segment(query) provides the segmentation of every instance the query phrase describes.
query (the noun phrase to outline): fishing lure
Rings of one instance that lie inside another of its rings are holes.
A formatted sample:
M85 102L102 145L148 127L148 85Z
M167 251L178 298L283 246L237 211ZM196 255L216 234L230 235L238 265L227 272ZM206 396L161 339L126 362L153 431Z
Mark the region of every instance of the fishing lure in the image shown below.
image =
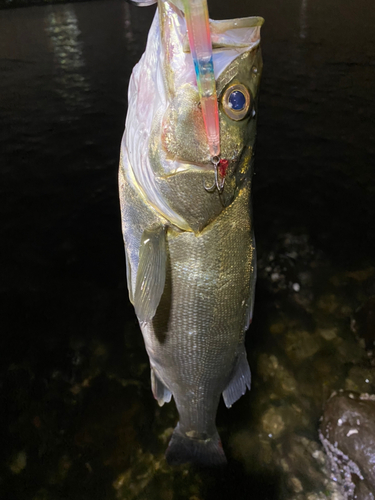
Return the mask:
M208 192L213 192L216 188L220 194L223 192L227 164L227 160L221 160L220 155L220 136L219 117L215 78L213 64L212 46L207 4L207 0L184 0L185 14L189 40L190 48L194 64L200 101L211 158L215 171L215 181L213 185L205 188Z

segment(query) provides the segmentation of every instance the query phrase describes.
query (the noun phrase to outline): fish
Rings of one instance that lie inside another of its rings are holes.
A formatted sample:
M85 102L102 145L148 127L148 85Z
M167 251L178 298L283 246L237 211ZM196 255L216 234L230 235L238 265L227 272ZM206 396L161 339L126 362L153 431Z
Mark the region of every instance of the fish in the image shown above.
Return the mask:
M259 87L263 64L260 46L260 29L264 20L260 17L210 21L213 58L219 114L221 159L217 170L212 163L201 108L183 8L169 0L158 0L158 6L149 33L145 51L132 73L128 89L128 108L120 155L119 190L129 298L135 309L150 362L152 393L160 406L174 399L180 417L166 451L167 462L172 465L191 463L201 466L221 466L227 461L216 426L216 415L221 394L227 407L231 407L251 386L251 376L245 348L245 334L252 320L256 277L256 257L251 198Z

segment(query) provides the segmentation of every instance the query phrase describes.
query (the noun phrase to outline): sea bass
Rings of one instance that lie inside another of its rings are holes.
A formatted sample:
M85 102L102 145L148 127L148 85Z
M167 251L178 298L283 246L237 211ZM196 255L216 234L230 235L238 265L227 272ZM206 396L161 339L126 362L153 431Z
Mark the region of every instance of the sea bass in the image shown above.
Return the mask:
M208 145L183 11L170 1L159 0L144 54L133 70L129 85L127 120L121 148L119 184L129 297L135 308L150 361L152 391L160 406L174 398L179 415L179 421L168 446L166 457L170 464L190 462L206 465L224 464L226 460L214 422L221 393L228 408L250 388L250 371L244 346L245 332L251 323L256 275L256 260L250 195L257 112L257 102L262 66L260 47L260 29L264 19L257 17L210 22L215 77L219 111L221 162L218 170L213 168Z

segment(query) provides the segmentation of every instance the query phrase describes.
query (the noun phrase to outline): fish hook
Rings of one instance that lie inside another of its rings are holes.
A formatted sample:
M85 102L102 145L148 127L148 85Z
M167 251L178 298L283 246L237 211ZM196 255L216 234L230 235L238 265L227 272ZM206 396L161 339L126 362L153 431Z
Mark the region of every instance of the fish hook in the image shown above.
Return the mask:
M215 156L211 158L211 162L213 163L215 175L215 180L212 186L206 186L205 182L204 184L204 188L207 192L212 193L217 189L219 194L222 194L224 187L225 179L224 177L220 183L219 176L218 168L220 161L220 156Z

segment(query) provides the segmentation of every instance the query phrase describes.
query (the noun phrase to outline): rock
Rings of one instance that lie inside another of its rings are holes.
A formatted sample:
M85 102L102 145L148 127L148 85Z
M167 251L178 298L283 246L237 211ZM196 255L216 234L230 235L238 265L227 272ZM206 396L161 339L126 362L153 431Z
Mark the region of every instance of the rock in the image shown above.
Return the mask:
M285 428L285 423L281 409L273 407L270 407L265 413L262 418L262 426L265 433L271 437L278 438L283 432Z
M356 499L354 500L375 500L375 497L373 493L369 490L364 481L359 481L356 487L355 491Z
M336 338L337 338L337 330L339 330L335 327L331 327L333 328L323 328L319 330L319 333L325 340L330 341Z
M285 336L285 349L286 353L291 360L296 362L300 362L312 357L319 351L321 344L320 339L317 335L312 335L308 332L303 330L301 331L292 331L288 332Z
M361 270L349 272L346 273L346 276L355 280L359 282L362 282L367 280L375 274L375 268L371 266L367 268L362 270Z
M282 394L297 393L297 382L293 376L279 361L275 355L263 354L259 356L258 367L258 371L260 376L266 381L272 379L274 383L275 388L277 392Z
M375 395L362 394L351 392L334 393L327 403L320 428L320 437L329 460L334 478L342 485L344 495L346 499L356 498L358 500L372 500L371 493L375 488Z
M316 442L292 432L287 438L279 442L276 448L276 457L279 466L285 474L285 481L289 495L285 494L277 498L286 498L296 500L317 500L329 498L332 499L336 488L335 483L330 481L327 476L326 465L325 466L326 458L319 446ZM342 496L337 498L337 500L343 500Z
M353 366L350 370L347 378L345 381L345 390L349 391L353 391L361 393L370 392L374 389L374 382L375 376L374 369L364 367L360 366Z
M26 466L27 462L27 456L26 452L23 450L16 454L16 455L11 461L9 467L13 474L18 474L24 470Z
M336 295L332 294L327 294L319 298L317 304L318 308L319 308L325 312L330 314L334 314L339 307L339 303L337 298Z

